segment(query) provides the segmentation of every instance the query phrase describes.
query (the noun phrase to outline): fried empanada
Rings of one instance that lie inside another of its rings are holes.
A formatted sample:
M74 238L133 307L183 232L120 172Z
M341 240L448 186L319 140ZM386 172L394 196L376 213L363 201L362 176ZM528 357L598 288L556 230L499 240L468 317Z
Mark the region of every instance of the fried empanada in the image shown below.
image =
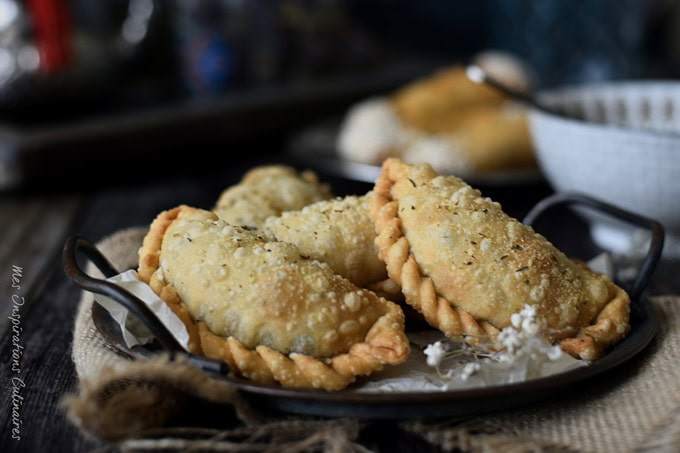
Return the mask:
M426 140L414 141L413 145L404 149L400 157L405 161L414 163L428 162L435 168L440 169L447 173L453 172L459 174L482 174L490 172L535 168L536 162L529 131L528 119L524 109L510 104L504 107L494 106L486 106L467 109L464 117L454 117L448 131L439 133Z
M489 86L475 83L469 79L463 66L452 66L438 71L428 77L417 80L402 88L390 96L390 102L402 122L408 127L431 133L440 133L444 131L451 131L451 124L463 120L468 113L468 107L491 106L498 106L508 98L504 94Z
M302 255L294 245L278 241L270 241L251 230L229 224L210 212L183 206L160 214L153 223L140 251L140 276L172 307L181 307L185 312L181 318L188 326L193 343L198 343L203 354L227 362L234 373L259 382L278 382L284 386L337 390L346 386L358 376L373 373L386 364L399 364L405 360L410 349L404 330L404 315L399 307L367 290L361 289L332 271L328 265Z
M331 197L330 189L324 184L320 183L315 173L308 171L298 173L292 168L280 165L268 165L254 168L246 173L239 184L227 188L220 196L214 210L221 219L231 224L255 228L259 228L267 217L280 215L284 211L300 209L308 204L327 199Z
M265 222L264 231L278 240L295 244L302 255L327 263L334 271L362 288L387 278L386 268L382 261L378 258L374 243L375 237L375 230L368 212L368 196L364 196L349 196L315 203L297 211L284 212L280 217L271 217Z
M572 355L591 360L601 356L608 347L620 341L629 331L630 300L627 294L607 277L592 272L586 267L571 260L534 230L505 214L498 203L493 202L455 176L439 176L428 164L408 165L397 159L387 159L384 164L371 199L370 211L376 226L378 254L386 263L389 276L401 286L407 302L423 313L428 322L450 336L468 336L472 338L495 333L509 325L511 315L520 311L526 304L534 306L547 327L543 334Z
M481 108L473 110L461 123L455 133L449 135L448 139L452 148L458 149L475 172L480 174L486 172L535 168L536 162L529 130L528 118L525 109L515 106L508 106L500 108Z
M501 93L487 85L474 83L468 77L464 66L451 66L440 70L430 76L419 79L387 96L372 98L353 105L348 111L340 127L336 142L339 156L355 162L380 165L387 157L397 157L407 162L426 162L442 173L462 176L479 175L484 173L536 169L536 162L529 132L527 110L512 102ZM519 62L498 54L480 55L482 66L489 67L504 80L514 86L529 86L529 75Z

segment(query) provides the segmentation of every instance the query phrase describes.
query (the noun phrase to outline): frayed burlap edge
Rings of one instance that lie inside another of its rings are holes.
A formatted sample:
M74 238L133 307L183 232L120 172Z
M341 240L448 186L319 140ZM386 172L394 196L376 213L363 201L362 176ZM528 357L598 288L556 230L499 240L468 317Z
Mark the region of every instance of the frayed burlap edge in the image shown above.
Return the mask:
M100 373L86 378L80 381L78 394L65 396L63 401L70 419L83 430L99 438L107 440L118 440L165 424L170 418L179 414L187 404L188 399L197 398L224 404L231 404L238 408L243 406L235 390L224 381L211 378L193 366L180 360L169 361L167 357L159 357L145 361L131 361L123 365L110 365L103 368Z
M249 426L227 430L221 430L197 428L172 428L155 430L147 433L145 438L126 439L117 445L117 449L123 451L227 451L257 453L290 453L313 452L344 453L367 453L371 452L356 441L359 436L360 426L356 420L345 419L335 420L290 420L276 421L254 426Z
M445 451L486 452L493 452L500 451L509 453L532 452L544 452L575 453L579 450L561 444L545 440L541 440L521 435L513 430L509 430L507 426L499 425L487 420L474 418L470 420L460 421L451 421L435 422L422 420L403 423L403 428L410 432L416 434Z

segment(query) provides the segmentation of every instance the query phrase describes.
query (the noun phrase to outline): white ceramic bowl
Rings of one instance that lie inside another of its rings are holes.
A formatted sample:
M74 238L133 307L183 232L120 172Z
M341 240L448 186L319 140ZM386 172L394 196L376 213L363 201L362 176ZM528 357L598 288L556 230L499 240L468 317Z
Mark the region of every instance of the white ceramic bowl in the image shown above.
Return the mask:
M540 167L550 184L558 191L573 191L584 193L661 222L666 231L665 256L680 256L680 82L615 82L567 88L540 93L539 98L547 104L563 108L580 116L585 120L568 119L533 110L530 114L530 128ZM595 241L605 248L620 252L629 252L632 246L629 240L630 232L623 229L621 225L609 222L597 216L588 215Z

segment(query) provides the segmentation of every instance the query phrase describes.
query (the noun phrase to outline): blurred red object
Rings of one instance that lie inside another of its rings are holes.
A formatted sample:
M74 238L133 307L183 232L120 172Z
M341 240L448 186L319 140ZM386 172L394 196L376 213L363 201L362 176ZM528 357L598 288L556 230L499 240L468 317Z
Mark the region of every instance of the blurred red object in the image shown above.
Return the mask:
M34 30L36 46L40 57L39 71L46 74L55 72L71 63L73 59L72 36L71 22L67 2L63 0L28 0L27 6Z

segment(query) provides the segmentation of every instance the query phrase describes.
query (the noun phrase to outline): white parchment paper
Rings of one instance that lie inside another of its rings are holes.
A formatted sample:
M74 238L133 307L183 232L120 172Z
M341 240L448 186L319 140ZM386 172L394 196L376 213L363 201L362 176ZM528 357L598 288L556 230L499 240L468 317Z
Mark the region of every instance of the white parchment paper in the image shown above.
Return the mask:
M134 270L130 270L109 278L106 280L125 289L137 297L149 307L178 342L188 351L189 335L184 324L174 313L163 300L154 293L150 286L140 280ZM128 310L117 302L105 296L97 294L94 299L106 309L121 328L125 342L128 347L147 344L153 340L153 334L138 320L134 316L130 316Z

